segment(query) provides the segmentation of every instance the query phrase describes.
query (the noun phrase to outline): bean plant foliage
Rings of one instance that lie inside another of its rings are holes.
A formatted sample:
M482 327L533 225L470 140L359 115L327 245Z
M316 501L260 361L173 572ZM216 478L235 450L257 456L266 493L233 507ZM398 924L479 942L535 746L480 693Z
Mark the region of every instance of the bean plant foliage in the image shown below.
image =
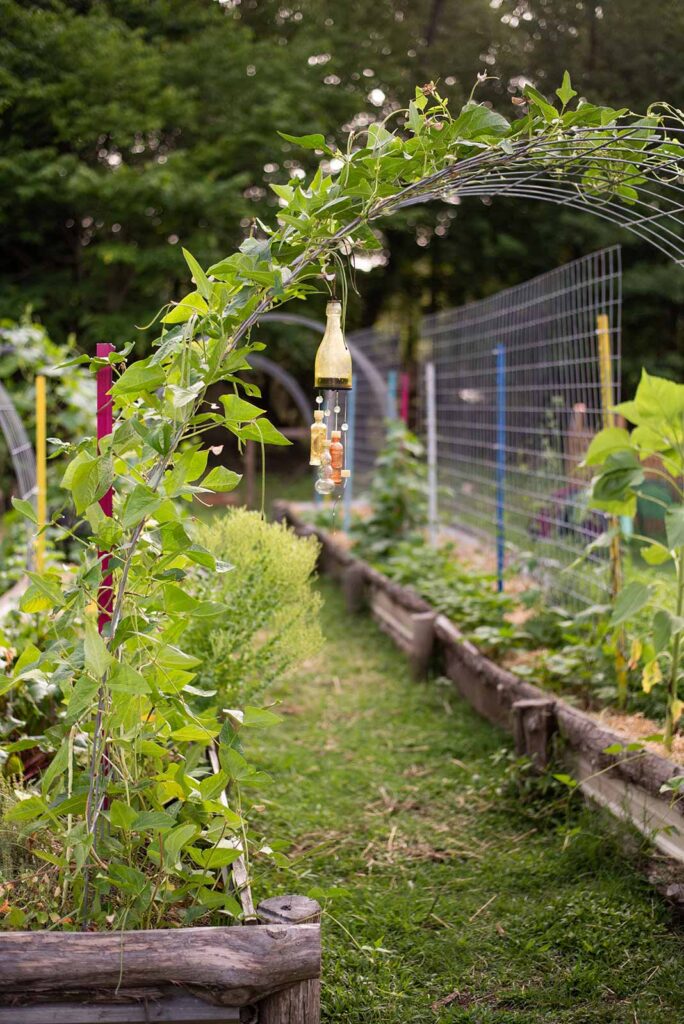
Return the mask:
M217 922L242 915L228 869L241 857L250 865L270 848L248 828L245 793L261 785L264 776L247 757L245 738L251 730L276 724L278 715L266 707L226 708L197 684L198 659L185 640L192 622L219 620L226 610L220 600L194 597L185 581L197 568L220 575L231 568L194 539L185 510L195 496L235 488L239 476L221 466L208 471L204 433L221 425L237 442L287 443L258 404L258 390L240 377L259 345L252 332L266 310L319 291L353 250L380 247L370 223L420 196L422 187L456 164L487 152L504 161L530 139L571 139L578 127L595 127L602 154L619 137L621 161L587 163L585 189L630 201L639 185L635 169L624 161L625 147L633 147L635 162L645 147L671 162L672 150L655 113L640 121L626 112L579 102L566 74L556 106L528 86L513 124L473 98L455 115L432 83L418 90L406 109L349 136L343 149L319 134L282 137L323 157L311 179L272 186L281 203L277 226L257 222L238 250L205 270L184 250L191 283L184 298L159 313L159 331L150 356L123 366L130 347L107 357L114 369L115 430L99 447L92 436L54 449L71 456L62 482L82 523L71 534L81 539L79 560L67 570L31 575L22 611L50 618L49 641L24 646L0 692L36 683L51 685L62 696L58 715L41 737L23 737L11 745L10 754L38 743L50 759L34 792L20 792L6 817L23 830L35 858L46 867L55 901L48 922L59 927L115 928ZM103 575L103 552L111 552L114 587L112 619L98 632L98 594ZM34 924L28 903L4 919L11 928ZM220 381L229 388L218 408L205 403L206 390ZM98 502L111 486L116 495L113 517L106 517ZM94 372L104 361L83 356L79 362ZM557 162L560 177L568 158L567 148ZM217 755L219 772L212 771L208 750ZM625 118L633 129L619 135ZM541 159L553 162L547 146Z
M648 497L649 501L663 508L666 537L662 541L647 537L637 537L643 544L641 555L648 565L673 567L677 578L672 606L659 603L657 584L633 580L622 589L615 602L611 623L615 627L642 626L645 610L650 609L650 625L645 629L636 627L630 662L642 667L642 687L648 694L657 684L666 684L665 744L671 748L674 730L684 710L679 688L684 674L681 646L684 629L684 412L684 385L650 375L644 370L634 399L618 405L615 410L634 426L631 431L617 426L607 427L594 437L584 461L598 471L593 482L592 500L595 506L614 515L635 515L638 497ZM663 480L671 496L671 502L643 492L647 478Z

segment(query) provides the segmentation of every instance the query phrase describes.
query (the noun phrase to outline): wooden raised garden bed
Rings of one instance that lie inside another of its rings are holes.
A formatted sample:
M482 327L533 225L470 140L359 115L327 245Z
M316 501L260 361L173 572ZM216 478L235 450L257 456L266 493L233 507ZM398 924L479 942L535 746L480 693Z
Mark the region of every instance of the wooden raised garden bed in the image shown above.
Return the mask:
M646 749L628 750L631 739L601 726L594 718L557 697L525 681L497 665L463 637L453 622L433 609L414 590L397 584L335 543L328 533L303 523L291 506L281 503L276 506L276 515L289 522L298 533L314 534L322 542L321 569L341 582L350 611L368 607L381 628L410 656L415 674L425 674L432 660L455 685L456 689L473 708L494 724L514 734L517 752L528 755L541 769L549 762L554 736L562 740L556 744L571 776L576 779L584 794L628 822L653 841L656 847L668 856L684 864L684 802L662 787L674 778L684 775L684 767Z
M127 932L0 932L0 1024L83 1024L156 1021L201 1024L237 1021L259 1024L318 1024L320 1017L320 975L321 967L320 906L313 900L293 895L264 901L258 908L258 926L206 927Z

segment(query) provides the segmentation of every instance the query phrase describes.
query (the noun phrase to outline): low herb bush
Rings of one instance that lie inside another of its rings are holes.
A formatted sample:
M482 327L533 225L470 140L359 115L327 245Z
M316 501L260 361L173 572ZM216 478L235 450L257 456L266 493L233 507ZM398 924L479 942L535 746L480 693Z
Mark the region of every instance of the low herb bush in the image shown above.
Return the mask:
M220 618L195 619L188 638L192 651L202 661L198 672L199 686L218 692L222 699L242 703L260 699L273 681L319 650L323 641L319 623L320 596L311 585L319 547L315 538L300 538L284 524L267 522L258 512L236 509L215 516L198 530L198 540L217 558L231 561L233 568L217 578L197 567L190 583L190 592L199 600L220 601L226 609Z

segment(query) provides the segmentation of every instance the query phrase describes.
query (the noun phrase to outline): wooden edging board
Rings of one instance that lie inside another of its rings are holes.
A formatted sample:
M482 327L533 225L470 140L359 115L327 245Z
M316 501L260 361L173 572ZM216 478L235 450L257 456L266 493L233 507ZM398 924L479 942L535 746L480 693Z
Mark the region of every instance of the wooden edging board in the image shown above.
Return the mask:
M66 932L48 931L0 932L0 1024L92 1024L96 1022L139 1021L213 1022L258 1019L261 1024L319 1024L321 956L320 907L315 901L298 895L265 900L257 909L261 924L115 932Z
M437 614L413 589L399 585L337 545L328 533L306 524L289 505L279 503L275 515L288 521L298 533L317 536L322 545L321 570L341 580L346 592L352 591L350 607L369 605L380 624L402 650L411 652L407 640L407 625L411 615L433 611L434 653L438 655L445 675L453 681L459 693L479 713L494 724L515 734L524 751L536 757L555 731L562 737L563 758L585 795L606 808L617 817L631 823L666 855L684 864L684 800L661 788L672 779L684 775L684 767L647 750L627 751L630 738L605 728L589 715L557 697L503 669L476 648L445 615ZM617 745L622 749L619 753L604 753ZM395 629L385 627L394 620ZM348 577L356 577L351 587Z

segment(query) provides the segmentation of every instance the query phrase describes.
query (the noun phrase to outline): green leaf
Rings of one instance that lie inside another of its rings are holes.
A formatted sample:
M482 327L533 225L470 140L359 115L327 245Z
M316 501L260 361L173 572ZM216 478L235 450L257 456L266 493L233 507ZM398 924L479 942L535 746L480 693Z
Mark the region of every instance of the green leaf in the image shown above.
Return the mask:
M145 811L136 815L130 827L134 831L157 831L172 828L176 823L174 818L169 814L163 811Z
M655 612L653 619L653 642L656 655L660 653L669 645L672 634L672 623L670 614L666 611L661 609Z
M207 303L197 290L188 294L162 318L162 323L176 324L185 322L193 316L204 316L208 311Z
M37 818L49 813L49 808L46 802L41 797L35 796L28 797L30 798L20 800L4 814L6 820L17 822L30 822Z
M163 846L165 855L171 858L177 858L181 850L189 843L193 840L198 833L198 827L191 823L185 823L177 826L165 834L163 840Z
M115 665L110 675L109 686L113 693L121 693L133 696L141 696L150 693L150 686L142 675L127 664L122 662Z
M652 587L637 581L632 581L620 591L616 599L611 620L611 625L616 626L634 617L649 601L652 595Z
M278 134L285 140L304 149L313 150L320 150L331 155L333 151L327 146L323 135L318 133L299 136L295 136L279 131Z
M13 496L11 500L14 508L22 515L35 524L38 524L38 520L36 512L32 503L28 501Z
M124 529L131 529L150 516L159 508L164 500L160 495L143 484L137 484L127 497L122 514L121 521Z
M244 440L252 440L267 444L285 446L293 443L287 438L272 424L265 417L258 420L246 425L241 428L239 436Z
M584 464L590 466L604 463L609 455L616 451L632 448L629 434L624 428L609 427L602 430L592 439L584 459Z
M43 797L47 797L53 782L65 773L68 765L70 744L67 737L63 742L47 768L43 773L41 780L41 790Z
M85 711L90 709L95 702L96 696L98 692L100 683L98 679L94 679L87 675L84 675L79 678L74 687L68 702L65 722L69 724L76 722L83 714Z
M147 878L141 871L128 865L114 863L109 868L108 879L112 884L121 889L132 894L138 895L150 885Z
M32 583L21 597L19 604L20 610L29 613L36 613L61 608L64 604L64 597L63 590L53 573L45 574L27 573Z
M209 473L201 482L202 487L215 492L226 492L234 490L238 485L242 479L241 475L223 466L217 466L209 472Z
M234 394L229 394L221 396L221 401L224 407L225 417L229 423L243 423L251 421L264 414L264 410L261 409Z
M217 726L208 727L198 724L189 724L176 729L171 734L171 738L178 742L200 742L208 745L220 732L220 728Z
M25 670L31 666L35 665L40 661L41 653L37 647L32 643L28 643L15 663L13 669L13 674L14 678L20 677Z
M113 467L111 458L107 456L92 456L85 452L81 452L68 466L62 480L62 486L71 491L77 511L80 515L91 505L104 495L112 484L113 478Z
M282 723L282 717L268 709L258 708L248 706L244 708L242 719L242 724L245 727L258 728L268 728Z
M654 566L663 564L672 558L671 552L663 545L654 541L651 545L641 548L639 552L641 556L647 564Z
M96 679L103 678L113 660L93 620L88 617L85 622L84 652L85 668Z
M559 115L558 110L551 104L546 99L541 93L532 86L528 84L524 87L523 93L528 100L531 106L535 106L541 113L547 122L554 121Z
M200 867L208 869L216 869L229 866L241 856L242 852L241 848L237 847L216 847L209 849L200 849L196 847L189 847L188 850L192 858Z
M112 826L126 831L130 831L134 822L138 816L138 812L123 801L118 800L114 800L111 805L109 811L109 818Z
M684 546L684 505L671 506L665 513L665 523L668 546L672 549Z
M556 90L556 94L559 98L562 104L563 108L565 108L572 98L579 94L572 88L570 74L566 69L563 76L562 85Z
M111 395L116 396L135 396L141 393L153 392L165 384L165 373L163 367L155 364L151 364L149 358L132 363L117 380L111 389Z
M195 258L189 251L184 248L182 248L183 255L190 270L194 281L200 294L208 303L211 299L212 289L211 285L204 272Z

